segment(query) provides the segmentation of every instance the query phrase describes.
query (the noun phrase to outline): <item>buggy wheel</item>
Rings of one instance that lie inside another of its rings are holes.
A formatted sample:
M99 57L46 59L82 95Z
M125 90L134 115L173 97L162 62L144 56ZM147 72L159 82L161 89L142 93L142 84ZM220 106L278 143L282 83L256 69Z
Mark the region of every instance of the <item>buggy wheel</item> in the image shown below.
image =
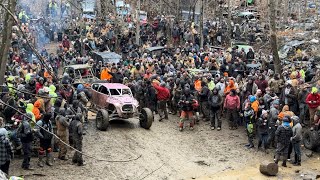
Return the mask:
M109 116L108 111L107 111L103 109L99 109L96 116L96 125L97 129L102 131L106 131L109 125Z
M308 130L304 133L303 137L303 141L304 145L307 149L313 150L318 146L319 136L317 131L314 131Z
M141 111L140 116L139 114L140 126L145 129L150 129L150 128L152 125L154 118L152 111L148 108L143 108Z

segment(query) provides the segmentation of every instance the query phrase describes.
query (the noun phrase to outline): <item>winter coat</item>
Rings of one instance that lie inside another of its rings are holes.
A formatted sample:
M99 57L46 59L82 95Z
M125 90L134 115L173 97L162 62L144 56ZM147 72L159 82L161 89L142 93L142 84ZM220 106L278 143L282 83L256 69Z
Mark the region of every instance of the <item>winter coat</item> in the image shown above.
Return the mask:
M285 105L280 113L279 113L278 117L281 121L285 116L287 116L291 117L295 115L292 111L289 110L289 106L287 105Z
M36 120L35 116L32 111L34 109L34 105L32 103L28 103L26 109L26 113L30 113L32 115L32 119L35 123L36 121Z
M37 121L39 121L41 119L42 115L40 112L40 108L41 106L40 101L36 101L34 104L34 106L32 110L33 115L34 114L36 122Z
M222 98L219 94L218 92L218 94L214 94L212 93L208 98L208 102L212 110L216 110L220 109L223 99Z
M165 100L165 101L169 100L170 96L170 92L166 87L162 87L158 85L155 83L154 82L154 87L157 91L157 100L161 101Z
M268 82L267 81L263 79L264 80L256 80L255 83L257 85L258 89L259 89L263 92L261 93L265 93L265 90L268 86Z
M285 88L286 90L285 86L282 90L280 97L280 101L284 104L285 104L285 98L287 98L287 105L291 105L295 103L296 103L296 93L293 87L291 87L290 93L286 95L285 92Z
M1 134L0 137L0 153L1 151L0 158L0 164L1 166L5 164L6 162L11 160L13 157L13 150L9 140L4 134Z
M252 95L256 94L256 93L258 89L258 88L257 84L253 82L252 84L252 88L251 91L246 87L248 87L249 83L248 82L244 84L243 87L242 91L245 93L248 91L249 91L251 92L249 92L251 96Z
M268 132L268 128L269 130L268 125L268 120L261 117L257 120L258 133L259 132L261 134L267 134Z
M256 100L255 101L251 103L251 107L254 111L256 115L257 114L259 109L259 102L260 101Z
M107 69L103 69L101 72L100 79L103 80L111 80L112 76L109 72L111 72Z
M21 140L22 143L29 143L33 141L33 135L31 127L28 121L28 119L26 119L22 121L17 130L17 135Z
M211 92L215 87L215 85L214 81L210 81L209 83L208 81L208 87Z
M317 108L320 104L320 95L319 93L313 94L314 93L309 93L309 94L306 99L306 103L308 104L309 108ZM310 103L310 101L314 101L314 103Z
M280 94L281 93L281 89L283 85L283 81L281 79L277 80L273 78L268 81L268 86L272 89L273 89L276 94Z
M52 121L46 122L45 122L42 120L41 120L37 122L37 127L36 125L37 133L37 134L40 139L51 140L53 136L54 135L50 134L53 133L53 128L51 122ZM50 131L51 133L49 133Z
M203 86L205 87L202 87L200 92L199 93L199 100L200 102L204 102L208 100L208 98L210 95L210 91L208 87L207 86Z
M192 105L195 99L193 95L189 94L191 95L184 95L186 94L182 95L179 103L181 107L182 110L185 111L191 111L193 110L193 106Z
M224 89L224 94L227 95L225 94L229 94L230 91L234 89L235 91L236 87L235 84L233 80L229 80L229 85L225 87L227 88Z
M229 94L228 94L225 99L224 104L224 108L231 110L240 109L240 100L239 96L236 95L232 96Z
M68 131L69 123L66 118L60 115L58 115L55 120L56 120L57 130L57 135L61 136L63 135L67 135Z
M38 82L36 82L36 93L38 93L38 91L44 87L44 85Z
M293 134L292 138L292 142L300 142L302 139L302 127L300 123L299 122L299 121L294 120L293 124L295 125L292 127Z
M306 99L308 95L308 91L306 90L301 90L298 95L298 103L301 104L306 104Z
M253 123L254 121L255 114L254 110L250 107L248 107L248 108L244 110L244 114L242 115L244 115L244 119L246 123Z
M275 133L275 135L277 142L282 144L285 145L289 145L290 143L290 139L293 135L293 132L290 126L286 126L282 125L278 127Z
M270 109L269 120L269 127L273 127L276 126L276 122L278 118L279 112L279 110L272 106Z

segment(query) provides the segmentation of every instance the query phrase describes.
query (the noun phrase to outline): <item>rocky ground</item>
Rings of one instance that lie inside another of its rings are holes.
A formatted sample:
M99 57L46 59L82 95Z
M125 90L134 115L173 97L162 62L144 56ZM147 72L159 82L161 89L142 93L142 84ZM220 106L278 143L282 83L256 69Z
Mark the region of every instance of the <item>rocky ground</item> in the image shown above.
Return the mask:
M136 180L141 179L158 180L164 180L171 179L175 180L190 179L305 179L308 177L315 179L316 175L320 173L320 155L314 152L310 158L306 157L304 152L302 167L294 167L290 164L288 168L280 168L278 177L271 178L264 176L259 173L259 163L265 160L273 161L273 150L266 154L255 149L248 150L243 147L247 142L244 127L234 131L229 130L225 121L223 123L222 131L210 130L208 122L202 122L192 131L187 129L183 132L179 132L177 126L178 117L170 115L170 119L163 122L158 122L158 116L156 116L154 123L150 130L146 130L139 127L138 119L111 121L111 125L108 131L103 132L95 130L95 122L91 120L86 131L83 142L84 142L83 152L96 158L84 157L87 166L80 167L73 165L71 161L61 161L56 159L53 167L38 168L36 165L37 159L33 157L32 164L37 169L33 171L25 171L20 168L22 159L14 159L11 165L10 174L18 176L23 175L27 179L81 179ZM94 114L90 114L90 119L94 119ZM310 156L310 151L302 150ZM108 162L111 161L128 161L129 162ZM70 157L74 152L70 151ZM53 156L57 157L57 153Z

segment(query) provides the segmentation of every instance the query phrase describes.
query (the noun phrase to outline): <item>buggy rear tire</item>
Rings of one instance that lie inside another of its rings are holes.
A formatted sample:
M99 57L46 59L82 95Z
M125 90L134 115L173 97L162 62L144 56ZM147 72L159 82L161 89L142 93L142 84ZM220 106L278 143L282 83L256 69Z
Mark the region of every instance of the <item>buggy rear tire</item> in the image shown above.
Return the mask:
M140 126L145 129L150 129L150 128L152 125L154 119L153 112L148 108L143 108L141 111L140 116L139 114Z
M303 142L305 147L310 150L315 150L319 144L318 141L320 140L319 136L318 131L310 130L308 130L304 133L303 138Z
M96 125L97 129L102 131L106 131L109 125L109 115L107 110L103 109L99 109L96 116Z

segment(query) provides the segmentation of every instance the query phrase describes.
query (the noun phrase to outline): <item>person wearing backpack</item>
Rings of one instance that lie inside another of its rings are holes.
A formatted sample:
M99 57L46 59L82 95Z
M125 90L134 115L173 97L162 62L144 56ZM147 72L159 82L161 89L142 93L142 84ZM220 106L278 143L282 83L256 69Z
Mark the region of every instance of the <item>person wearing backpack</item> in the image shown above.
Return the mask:
M211 130L214 130L215 128L215 124L216 118L218 123L217 130L220 131L221 129L221 118L219 118L218 113L221 107L223 100L221 96L218 91L219 91L218 88L214 88L208 99L208 100L210 107L210 116L211 126Z
M249 102L248 101L245 105L243 116L244 116L244 120L246 124L246 127L248 139L248 143L249 144L245 145L248 149L253 148L254 148L253 139L253 124L255 120L255 113Z
M31 126L29 122L30 121L32 121L32 114L30 113L26 113L23 117L21 122L17 130L17 135L21 140L23 152L23 157L22 168L26 170L34 170L30 166L31 155L32 149L33 134Z
M37 130L37 136L39 137L40 141L40 148L38 154L39 152L39 160L38 165L39 167L43 167L44 165L43 159L46 154L46 163L48 166L52 166L53 164L52 150L52 146L53 130L52 125L50 120L52 116L50 113L46 113L45 115L44 113L43 119L38 121L37 124L36 128Z

